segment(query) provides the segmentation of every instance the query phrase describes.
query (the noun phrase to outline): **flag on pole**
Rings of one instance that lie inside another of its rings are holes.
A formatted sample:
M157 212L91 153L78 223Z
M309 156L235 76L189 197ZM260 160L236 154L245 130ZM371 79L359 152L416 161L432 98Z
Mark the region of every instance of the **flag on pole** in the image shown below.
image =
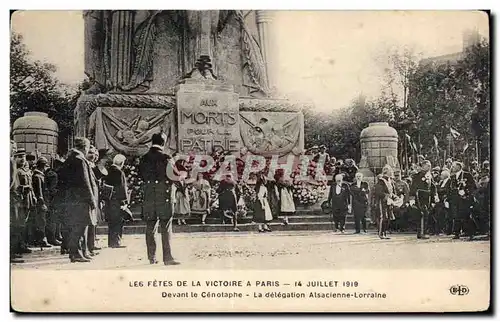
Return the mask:
M460 137L460 133L451 127L450 128L450 132L453 137L453 138L457 139L456 138Z
M439 146L438 141L438 140L436 136L434 134L433 138L436 150L438 150L438 144Z
M411 136L407 133L405 133L407 139L411 142Z
M464 152L468 149L469 145L466 141L466 143L463 149L463 153L466 153Z

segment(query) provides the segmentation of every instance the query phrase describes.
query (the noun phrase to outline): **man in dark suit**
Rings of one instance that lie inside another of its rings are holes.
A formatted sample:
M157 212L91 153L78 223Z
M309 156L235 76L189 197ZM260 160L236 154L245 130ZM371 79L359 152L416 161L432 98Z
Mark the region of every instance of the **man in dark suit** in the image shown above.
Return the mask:
M91 258L84 253L83 243L86 243L85 235L88 226L96 224L95 212L91 212L97 208L97 187L95 183L91 178L92 177L90 166L85 157L88 153L90 146L89 140L85 138L74 138L75 148L71 150L64 164L60 174L62 188L65 192L65 204L67 211L69 230L69 240L68 244L69 252L69 257L72 262L89 262Z
M343 234L345 231L345 220L347 213L351 211L351 206L352 202L350 186L347 183L343 182L343 175L338 173L335 177L335 183L330 186L330 190L328 200L327 200L331 208L334 224L335 222L335 231L340 230Z
M395 187L392 179L393 173L392 166L386 165L382 168L382 173L378 176L378 180L374 190L374 214L375 212L378 226L378 234L380 239L390 239L387 234L391 221L395 219L393 211L393 201L395 197Z
M451 189L451 182L450 173L447 169L441 172L441 179L437 185L437 191L439 200L436 204L433 214L435 218L434 223L435 223L434 232L436 234L443 232L450 236L452 232L453 220L451 217L450 209Z
M425 159L421 164L421 171L414 175L410 191L410 204L415 204L420 214L420 220L418 225L417 238L420 239L429 239L428 232L428 224L430 211L438 200L436 188L432 178L431 168L431 162Z
M395 230L399 231L407 229L408 225L408 219L409 193L410 191L409 184L404 180L402 178L401 170L396 170L394 173L394 181L395 195L403 199L402 205L398 207L394 207L393 211L395 216L394 225Z
M47 190L45 180L45 172L48 166L48 160L44 157L40 157L36 163L36 167L33 172L33 190L35 195L36 201L34 216L35 231L34 232L35 242L35 246L48 248L52 246L47 242L45 231L46 227L46 218L48 210L48 201Z
M157 263L156 256L155 232L159 222L162 239L163 259L164 265L177 265L181 263L175 261L172 255L170 242L172 233L173 210L171 192L171 183L167 176L167 167L169 164L170 157L163 152L166 139L165 134L154 134L152 138L152 145L150 149L141 159L139 166L139 174L144 183L144 198L142 208L142 215L146 223L146 241L148 258L151 264Z
M122 170L124 164L126 160L125 156L118 154L113 158L113 163L109 169L107 175L104 179L104 183L113 187L113 190L110 198L106 205L105 212L107 214L108 228L108 247L113 248L121 248L126 247L121 245L121 239L123 231L124 218L121 213L122 212L121 207L128 205L128 196L126 176Z
M359 234L361 231L361 224L364 233L366 233L366 215L368 207L368 203L370 190L367 182L363 180L363 174L359 172L355 176L355 182L351 184L350 188L352 196L352 208L354 216L355 222L355 233Z
M474 202L474 194L476 189L476 185L473 177L470 173L463 170L463 163L456 161L452 165L451 186L452 204L451 209L455 216L454 223L454 239L458 239L460 237L460 233L463 232L471 239L473 239L475 228L475 224L471 217L471 212Z

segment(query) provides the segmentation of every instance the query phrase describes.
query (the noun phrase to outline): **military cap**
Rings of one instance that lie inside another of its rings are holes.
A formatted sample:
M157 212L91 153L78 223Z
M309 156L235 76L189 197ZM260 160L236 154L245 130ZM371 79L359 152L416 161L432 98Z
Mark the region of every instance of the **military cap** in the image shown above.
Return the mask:
M25 156L26 154L26 150L23 148L18 148L16 152L15 151L14 156Z
M432 167L432 171L439 171L442 169L438 166L437 166L433 168Z
M36 161L37 166L46 165L48 164L48 162L47 158L46 158L42 156L43 157L38 158L37 163Z

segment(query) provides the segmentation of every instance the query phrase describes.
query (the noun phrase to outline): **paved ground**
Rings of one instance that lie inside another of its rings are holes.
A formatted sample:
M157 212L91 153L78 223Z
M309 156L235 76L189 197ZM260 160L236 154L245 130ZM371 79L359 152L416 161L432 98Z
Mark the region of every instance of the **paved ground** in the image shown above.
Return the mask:
M67 257L58 255L54 248L51 252L35 253L28 256L25 263L12 265L13 269L191 269L222 269L226 268L249 269L323 269L327 268L338 269L412 269L425 268L448 269L489 269L490 261L490 241L477 241L453 240L449 236L434 237L429 240L417 240L414 235L392 235L390 240L381 240L373 233L365 235L342 234L320 231L318 232L275 232L263 234L243 232L237 233L201 233L175 234L173 240L174 256L183 264L175 267L166 267L162 265L149 265L146 255L144 235L125 235L123 243L127 248L121 249L111 249L105 248L89 263L70 263ZM99 242L102 246L107 244L106 238L102 236ZM158 258L161 258L161 250L158 243Z

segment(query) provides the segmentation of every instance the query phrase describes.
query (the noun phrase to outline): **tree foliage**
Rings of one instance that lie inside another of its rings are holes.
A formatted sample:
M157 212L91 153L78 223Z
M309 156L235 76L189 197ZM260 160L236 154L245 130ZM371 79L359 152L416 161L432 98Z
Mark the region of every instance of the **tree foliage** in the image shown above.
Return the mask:
M421 63L419 56L409 49L393 50L386 56L384 82L380 95L370 100L360 96L343 109L329 113L315 113L311 109L304 112L306 140L306 146L325 144L330 149L330 153L339 158L353 158L359 161L360 155L359 133L371 122L380 121L389 122L400 134L400 153L405 141L405 130L411 137L419 153L426 154L429 158L438 160L433 139L434 135L438 138L440 152L438 161L443 162L443 152L448 149L448 138L451 127L461 133L460 139L453 141L455 156L464 160L472 160L474 156L474 139L478 139L481 151L482 159L487 159L489 154L490 126L490 73L489 44L485 39L481 42L468 48L454 60L443 63ZM470 146L465 156L461 154L466 143ZM408 154L412 156L412 152L408 146Z
M76 106L76 102L82 89L89 86L83 82L76 88L72 88L64 84L60 83L55 74L56 70L56 66L52 64L38 61L32 59L31 54L24 43L22 35L14 32L11 37L10 56L10 124L12 125L16 119L23 116L25 112L32 111L36 111L48 113L51 118L56 121L59 127L59 147L64 151L67 146L68 139L72 131L73 125L73 111Z

